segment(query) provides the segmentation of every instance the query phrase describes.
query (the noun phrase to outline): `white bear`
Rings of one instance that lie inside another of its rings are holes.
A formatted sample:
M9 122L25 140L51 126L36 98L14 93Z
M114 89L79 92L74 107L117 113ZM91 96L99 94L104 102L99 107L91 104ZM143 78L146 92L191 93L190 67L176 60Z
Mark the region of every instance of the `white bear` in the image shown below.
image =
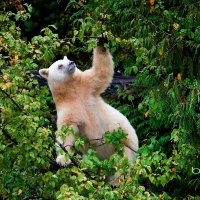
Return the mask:
M120 113L120 112L104 102L100 95L108 86L112 80L114 69L113 59L108 49L103 48L103 41L105 38L98 37L97 46L93 51L93 67L83 72L77 68L74 62L69 60L65 56L63 60L59 60L54 63L48 68L39 70L41 76L47 79L56 106L57 114L57 129L60 130L63 125L74 127L80 136L85 136L90 140L100 138L102 138L105 132L108 131L112 132L120 126L124 132L128 134L127 138L124 142L124 156L127 156L132 163L134 161L135 153L138 149L138 139L135 131L125 116ZM108 159L114 152L114 147L110 144L94 147L97 152L98 159ZM68 152L72 145L75 137L71 134L66 136L66 140L62 141L60 137L56 139L63 144ZM64 166L70 163L71 161L66 162L64 155L58 155L56 162ZM115 175L109 178L113 186L118 186L118 181L119 173L116 173Z

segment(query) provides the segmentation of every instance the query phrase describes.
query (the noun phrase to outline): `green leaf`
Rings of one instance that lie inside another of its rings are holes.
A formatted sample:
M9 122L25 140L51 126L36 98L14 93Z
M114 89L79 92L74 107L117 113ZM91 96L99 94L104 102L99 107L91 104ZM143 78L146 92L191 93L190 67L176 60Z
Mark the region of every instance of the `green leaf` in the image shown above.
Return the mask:
M38 54L43 54L40 50L37 49L34 51Z
M91 190L93 187L93 185L91 181L87 181L85 185L85 187L87 190Z
M58 28L54 25L48 25L48 27L51 27L55 29L56 31L57 29Z
M137 66L133 66L132 68L134 73L137 74L138 70L138 67Z

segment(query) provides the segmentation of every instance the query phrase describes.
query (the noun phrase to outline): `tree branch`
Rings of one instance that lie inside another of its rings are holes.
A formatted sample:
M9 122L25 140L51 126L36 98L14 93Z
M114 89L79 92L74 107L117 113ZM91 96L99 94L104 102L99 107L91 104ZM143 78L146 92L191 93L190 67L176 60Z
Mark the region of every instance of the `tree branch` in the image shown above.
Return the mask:
M64 152L68 154L68 152L65 148L65 146L64 146L58 141L56 141L56 143ZM78 167L78 163L75 158L71 157L70 159L75 166Z
M20 107L10 96L7 92L1 89L1 92L7 96L18 109L28 116L29 114Z
M14 139L12 139L10 135L9 135L5 129L2 129L3 134L7 137L5 138L7 138L11 141L16 145L18 145L18 142Z

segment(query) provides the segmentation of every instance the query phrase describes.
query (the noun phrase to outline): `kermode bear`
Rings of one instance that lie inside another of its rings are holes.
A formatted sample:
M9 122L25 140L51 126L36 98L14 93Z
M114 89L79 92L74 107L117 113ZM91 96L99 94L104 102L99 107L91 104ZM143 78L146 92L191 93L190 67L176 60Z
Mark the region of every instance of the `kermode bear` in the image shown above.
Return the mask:
M120 112L104 102L100 95L109 85L113 77L114 69L113 59L108 49L104 48L105 36L97 38L97 46L93 51L93 67L83 72L77 68L74 62L69 60L65 56L63 60L59 60L54 63L48 68L39 70L41 76L47 79L56 106L57 114L57 129L60 130L64 124L68 127L72 126L76 129L77 133L88 138L90 140L100 138L102 138L105 132L108 131L112 132L120 126L127 135L127 140L124 141L124 156L127 156L132 163L134 161L135 153L138 149L138 139L135 131L125 116L120 113ZM108 159L114 152L114 146L109 144L93 147L97 152L98 159ZM62 142L61 138L57 138L58 141L64 145L67 151L71 151L69 147L73 145L74 137L72 134L66 136L66 140ZM56 160L60 165L65 166L71 162L70 160L66 162L64 155L58 155ZM108 178L114 186L118 185L118 181L119 173L116 173L113 177Z

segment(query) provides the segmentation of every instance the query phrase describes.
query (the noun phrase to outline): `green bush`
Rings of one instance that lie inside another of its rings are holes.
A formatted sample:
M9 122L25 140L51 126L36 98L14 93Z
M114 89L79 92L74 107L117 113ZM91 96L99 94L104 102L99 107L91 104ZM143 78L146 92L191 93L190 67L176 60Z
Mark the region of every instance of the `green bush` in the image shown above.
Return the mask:
M130 164L127 159L122 159L123 146L118 145L120 137L123 139L125 135L122 131L118 131L117 136L113 138L111 133L105 133L105 142L111 142L116 145L119 155L111 156L109 160L101 161L97 158L95 152L91 149L87 152L86 159L82 160L82 156L78 151L80 145L83 146L86 140L78 137L74 144L74 150L65 157L73 159L73 163L71 167L64 168L59 167L55 162L55 135L54 137L55 126L53 114L54 112L51 98L47 87L40 87L37 81L29 71L41 67L48 67L59 51L62 53L62 48L59 49L58 36L48 28L42 30L43 35L35 36L30 42L20 38L21 33L19 28L15 26L15 21L11 20L14 16L16 20L26 20L30 15L21 11L16 14L9 12L10 13L0 15L3 25L0 34L1 68L1 94L1 101L0 105L1 111L1 130L0 135L1 139L0 160L0 170L1 176L0 180L1 196L4 199L28 199L35 198L39 199L94 198L123 199L123 196L130 196L134 194L140 195L144 192L143 188L136 186L133 189L130 185L132 179L128 178L127 187L123 180L119 191L115 190L113 191L109 184L105 182L105 174L116 172L116 164L123 174L127 174L128 167ZM148 197L150 194L146 192Z

